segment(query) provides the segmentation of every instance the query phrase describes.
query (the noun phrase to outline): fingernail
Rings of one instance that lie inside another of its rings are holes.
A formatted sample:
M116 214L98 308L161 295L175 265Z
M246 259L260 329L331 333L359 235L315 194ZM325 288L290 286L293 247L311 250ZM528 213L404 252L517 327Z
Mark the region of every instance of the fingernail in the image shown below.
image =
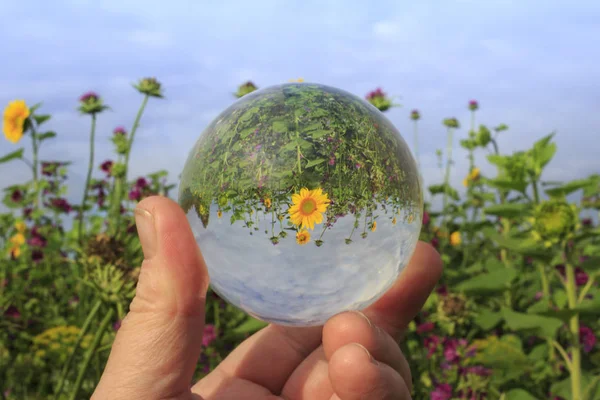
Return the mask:
M150 259L155 256L157 249L157 238L153 215L149 211L139 208L134 209L136 225L145 259Z
M352 312L360 316L366 320L370 327L373 327L373 325L369 318L362 312L358 310L353 310Z
M370 362L377 364L377 362L373 357L369 351L362 345L358 343L354 343L352 344L360 348L366 353L369 358Z

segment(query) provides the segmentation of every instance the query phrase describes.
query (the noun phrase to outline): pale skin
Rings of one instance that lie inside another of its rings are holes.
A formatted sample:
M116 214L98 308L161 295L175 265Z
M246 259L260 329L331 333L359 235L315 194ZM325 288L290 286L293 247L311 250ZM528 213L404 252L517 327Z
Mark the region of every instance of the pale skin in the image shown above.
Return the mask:
M145 258L143 262L136 294L118 332L105 370L91 400L143 399L148 400L213 400L217 399L254 400L372 400L411 399L412 378L409 365L398 344L407 326L419 311L441 276L442 262L436 250L426 243L420 242L409 264L390 290L372 306L362 312L346 312L334 316L322 327L295 328L270 325L245 340L214 370L202 380L192 384L193 373L202 351L202 333L205 322L205 303L209 280L205 263L182 210L176 202L163 197L151 197L140 202L136 210L136 220Z

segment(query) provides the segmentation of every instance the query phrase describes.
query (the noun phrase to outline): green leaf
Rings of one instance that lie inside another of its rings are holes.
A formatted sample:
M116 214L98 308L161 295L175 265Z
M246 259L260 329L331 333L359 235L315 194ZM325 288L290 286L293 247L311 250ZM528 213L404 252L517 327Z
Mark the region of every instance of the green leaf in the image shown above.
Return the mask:
M518 389L511 389L510 391L506 392L504 397L502 397L506 400L540 400L525 390L520 388L516 388Z
M455 189L448 185L444 184L436 184L438 185L433 185L429 186L429 189L432 195L445 193L453 199L455 200L459 200L459 196L457 191Z
M242 139L244 139L249 136L252 132L254 132L256 129L252 127L248 128L247 128L239 132L239 134Z
M511 334L506 334L499 338L496 336L489 336L484 339L474 340L473 345L478 349L473 361L494 368L494 373L501 372L507 375L507 378L513 377L515 378L524 373L528 368L531 362L522 350L522 343L518 336Z
M274 121L272 125L273 131L283 133L283 132L287 132L287 125L285 122L281 121Z
M8 154L0 158L0 164L5 163L14 159L20 159L23 157L24 149L25 148L21 148Z
M536 346L532 349L528 355L529 356L527 357L533 361L545 361L547 356L548 356L548 345L547 343L543 343Z
M581 387L583 396L582 400L596 400L600 394L600 390L598 390L598 376L593 376L585 371L581 371ZM552 384L551 389L550 389L553 396L559 396L568 399L572 399L571 386L571 378L567 377L566 379Z
M482 233L491 240L497 243L498 246L517 253L524 255L534 256L543 259L553 256L540 243L533 238L529 237L505 237L503 236L493 228L489 227L482 228Z
M557 318L548 317L532 314L519 313L504 307L501 312L508 328L516 331L529 330L536 332L540 336L550 338L554 338L558 329L563 325L563 321Z
M527 182L515 179L509 179L497 178L495 179L486 179L485 182L489 185L498 189L505 190L514 190L524 194L528 186Z
M557 148L556 143L550 142L554 135L553 133L541 139L534 144L533 149L533 158L537 165L542 168L550 162L556 152Z
M584 189L590 186L590 179L578 179L567 183L561 186L554 187L550 189L545 190L546 194L553 197L562 197L567 196L581 189Z
M484 208L484 212L489 215L493 215L506 218L513 218L522 217L528 214L531 208L529 204L525 203L508 203L506 204L500 204Z
M34 115L33 117L37 124L40 125L49 120L50 120L51 116L52 115Z
M580 266L584 271L591 272L600 269L600 257L590 257L581 263Z
M259 320L251 317L249 317L246 321L232 330L233 333L238 334L251 334L256 332L268 325L268 323Z
M315 139L320 138L329 134L330 134L330 131L324 130L316 130L308 133L312 136L311 137Z
M487 156L488 161L493 164L499 167L504 167L509 161L508 157L505 156L492 154Z
M305 168L309 168L322 163L326 160L322 158L321 159L317 159L309 161L305 166Z
M40 142L44 141L44 140L56 137L56 133L52 131L49 131L41 134L37 134L36 137Z
M469 294L487 294L506 290L509 286L510 282L516 278L518 272L513 268L503 268L505 269L500 269L473 277L464 281L457 285L457 290Z
M489 310L483 309L479 313L474 319L474 323L482 329L486 331L490 330L496 326L502 321L502 314L499 312L494 312Z
M566 323L575 315L581 311L578 309L574 309L562 308L557 310L550 307L547 300L543 299L532 305L526 310L528 314L532 314L559 319Z

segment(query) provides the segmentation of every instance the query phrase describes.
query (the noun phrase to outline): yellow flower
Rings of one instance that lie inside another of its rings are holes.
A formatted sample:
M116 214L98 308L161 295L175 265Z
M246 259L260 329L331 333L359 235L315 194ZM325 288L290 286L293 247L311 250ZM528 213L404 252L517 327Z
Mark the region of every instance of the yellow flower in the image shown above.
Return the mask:
M310 234L308 231L304 230L300 231L296 234L296 240L299 245L303 245L309 242L310 240Z
M264 204L267 209L270 208L272 203L271 204L271 200L270 198L266 198L265 200L264 198Z
M10 241L13 245L18 246L23 245L25 242L25 236L21 233L16 233L12 238L11 236Z
M21 255L21 249L19 246L15 246L11 248L10 253L11 257L16 259L17 258Z
M374 220L371 227L371 231L374 232L376 231L377 226L377 222L375 221Z
M16 222L14 226L18 233L24 233L26 229L26 225L24 222L20 221L18 222Z
M221 218L222 216L222 211L220 210L218 210L217 213L218 218Z
M456 246L461 244L461 236L460 232L456 231L450 235L450 242L452 246Z
M471 171L468 175L463 181L463 184L466 188L471 182L473 182L477 181L480 177L480 169L476 167L471 170Z
M311 227L309 229L314 229L315 223L319 224L323 222L323 214L326 210L330 202L326 194L322 193L322 189L318 188L313 190L309 190L306 188L302 188L299 194L293 194L292 199L293 205L288 209L292 223L296 225L301 225L301 228Z
M304 79L303 78L300 78L296 79L290 79L289 82L295 82L300 83L304 82Z
M6 139L12 143L17 143L22 138L24 131L24 125L26 120L30 115L30 110L27 106L24 100L16 100L9 103L4 112L3 121L3 131Z
M393 217L392 222L392 223L394 226L397 222L396 217Z

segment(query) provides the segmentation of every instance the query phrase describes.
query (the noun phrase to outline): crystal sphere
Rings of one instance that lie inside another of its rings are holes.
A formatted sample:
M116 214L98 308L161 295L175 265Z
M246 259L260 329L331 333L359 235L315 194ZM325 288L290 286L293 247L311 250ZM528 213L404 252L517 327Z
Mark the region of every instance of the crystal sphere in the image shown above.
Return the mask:
M423 212L422 185L416 163L407 145L395 127L380 111L361 98L336 88L310 83L291 83L266 88L247 94L221 113L203 132L190 152L182 173L179 189L179 203L185 212L207 265L213 290L224 299L257 319L282 325L297 326L323 325L331 316L344 311L363 309L372 304L390 288L410 259L419 237Z

